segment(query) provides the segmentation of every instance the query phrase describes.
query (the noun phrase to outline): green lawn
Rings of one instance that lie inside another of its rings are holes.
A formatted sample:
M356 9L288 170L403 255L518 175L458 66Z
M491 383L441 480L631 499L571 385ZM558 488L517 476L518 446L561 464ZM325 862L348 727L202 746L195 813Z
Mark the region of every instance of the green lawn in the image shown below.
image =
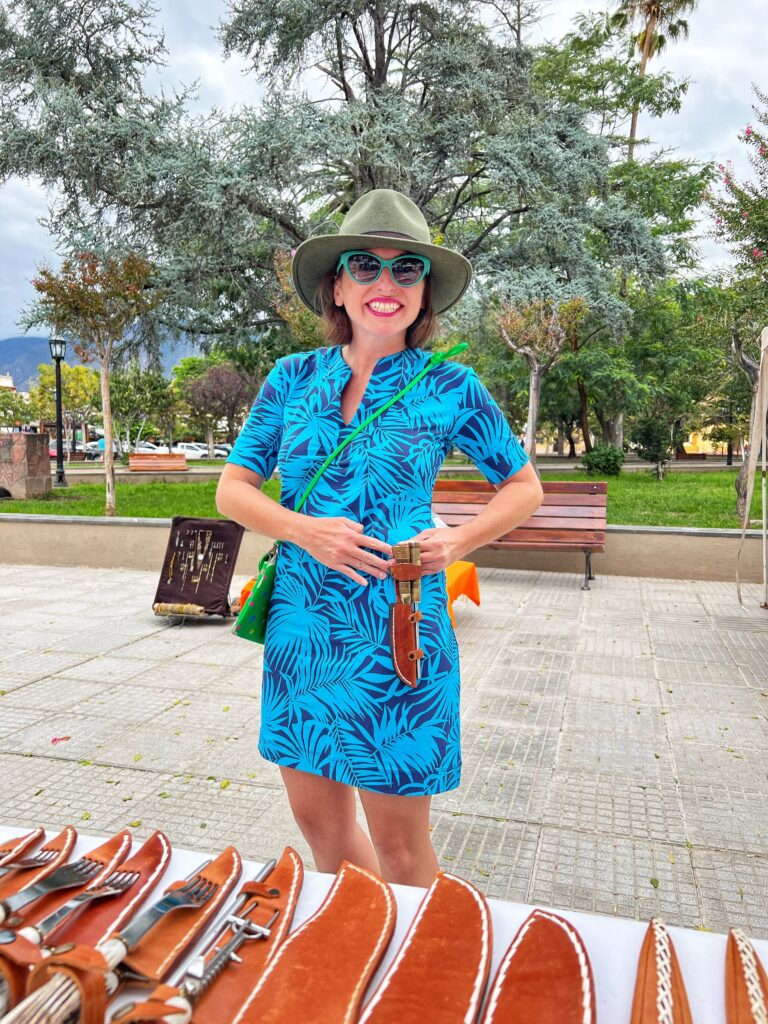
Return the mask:
M739 526L735 512L734 471L672 473L659 483L649 472L635 471L608 480L608 520L609 524L734 528ZM117 484L117 510L119 516L168 518L177 515L218 517L215 505L216 482L151 483L138 481ZM51 514L81 516L101 516L104 508L104 484L82 484L53 492L49 498L23 501L0 501L0 512ZM582 472L548 473L544 480L589 480ZM265 492L275 499L279 497L279 482L272 480L265 485ZM759 487L753 501L752 514L756 520L760 514Z

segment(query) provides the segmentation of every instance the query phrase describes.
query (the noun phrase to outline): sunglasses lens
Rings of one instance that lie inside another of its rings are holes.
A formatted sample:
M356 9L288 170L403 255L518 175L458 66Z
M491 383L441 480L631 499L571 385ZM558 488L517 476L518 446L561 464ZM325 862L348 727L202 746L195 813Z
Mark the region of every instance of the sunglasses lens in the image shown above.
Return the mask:
M417 284L423 276L425 271L425 263L420 257L408 255L409 256L398 257L392 264L391 271L393 279L399 284L403 286L411 286Z
M348 257L347 263L347 267L351 277L358 283L368 283L377 279L381 269L381 262L374 254L360 253L356 253Z

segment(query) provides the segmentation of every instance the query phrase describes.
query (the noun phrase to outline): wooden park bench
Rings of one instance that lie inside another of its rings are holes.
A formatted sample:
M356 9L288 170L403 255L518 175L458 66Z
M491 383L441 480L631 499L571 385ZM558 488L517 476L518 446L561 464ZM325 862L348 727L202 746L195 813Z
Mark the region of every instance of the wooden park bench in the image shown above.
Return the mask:
M187 471L186 455L182 453L159 454L149 453L141 453L137 454L129 454L129 472L172 472Z
M705 460L708 453L696 452L679 451L675 453L675 458L679 460Z
M591 563L592 552L604 552L606 529L607 484L603 482L543 481L542 485L544 493L543 503L530 518L515 529L487 545L495 549L583 551L585 556L584 591L589 589L589 580L595 579ZM432 510L449 526L459 526L479 513L497 491L493 485L484 480L437 480L433 493Z

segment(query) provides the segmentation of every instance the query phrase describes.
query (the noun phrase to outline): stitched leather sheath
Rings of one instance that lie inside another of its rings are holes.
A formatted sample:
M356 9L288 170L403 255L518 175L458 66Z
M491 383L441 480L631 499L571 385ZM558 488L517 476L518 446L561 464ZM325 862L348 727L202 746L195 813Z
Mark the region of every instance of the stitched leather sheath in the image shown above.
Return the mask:
M664 923L657 919L652 919L647 930L640 953L630 1024L692 1024L687 995L674 946Z
M427 1006L429 1024L463 1024L476 1018L489 973L491 949L491 918L486 898L468 882L449 874L439 873L426 895L390 967L361 1015L359 1024L424 1024Z
M0 844L0 868L17 859L21 858L30 852L43 838L45 834L45 830L40 827L29 833L10 840L3 844Z
M752 944L741 929L731 929L727 939L725 962L725 990L726 1024L757 1024L768 1019L768 978Z
M126 956L121 963L131 971L131 983L156 984L162 982L178 961L213 920L235 885L241 873L242 863L240 856L234 846L228 846L216 859L199 872L203 879L216 883L216 890L202 907L185 908L177 909L161 918ZM182 887L186 883L179 881L172 884L166 891Z
M423 617L417 603L421 600L421 581L420 546L418 542L406 542L392 546L395 563L392 569L397 601L389 606L389 639L394 668L399 678L409 686L416 687L420 676L420 662L425 653L419 645L419 623Z
M238 1024L297 1024L301 1022L316 1024L349 1024L356 1019L363 994L391 938L397 913L394 898L388 884L370 872L344 861L321 908L292 933L275 954L247 1004L235 1019Z
M49 875L66 861L77 839L77 832L72 825L66 827L58 836L43 845L37 855L46 851L55 851L53 858L40 868L14 871L0 879L0 899L4 899L25 887L41 881Z
M536 909L523 923L502 959L490 990L481 1024L502 1024L513 1021L535 1022L539 1024L594 1024L597 1020L593 977L590 962L581 937L571 924L562 917Z

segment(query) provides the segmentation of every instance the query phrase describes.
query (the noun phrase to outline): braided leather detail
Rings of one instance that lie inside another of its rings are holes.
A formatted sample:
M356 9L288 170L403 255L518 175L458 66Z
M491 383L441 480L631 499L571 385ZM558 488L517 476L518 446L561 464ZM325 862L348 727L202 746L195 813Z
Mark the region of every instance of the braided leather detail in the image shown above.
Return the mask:
M669 935L663 921L654 918L651 923L653 929L657 979L657 997L656 1001L658 1024L674 1024L674 1006L672 984L672 965Z
M755 953L751 943L741 929L734 928L730 931L736 943L750 1006L750 1010L755 1024L768 1024L768 1012L757 968Z

